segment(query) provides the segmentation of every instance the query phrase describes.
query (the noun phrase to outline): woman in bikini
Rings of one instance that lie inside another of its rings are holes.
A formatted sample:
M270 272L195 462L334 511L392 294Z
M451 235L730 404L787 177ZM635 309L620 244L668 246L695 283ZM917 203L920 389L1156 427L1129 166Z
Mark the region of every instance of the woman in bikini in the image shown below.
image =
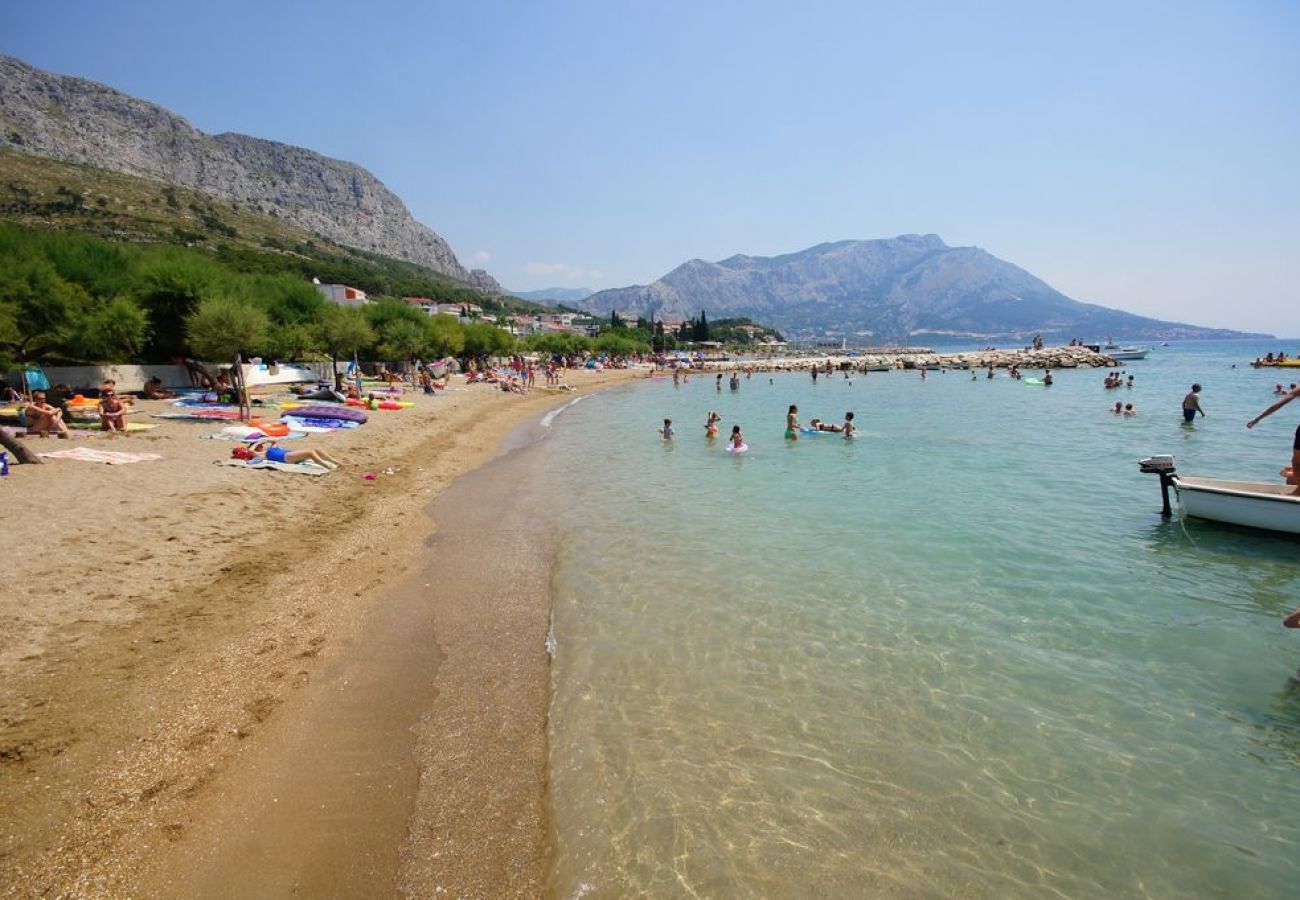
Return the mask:
M117 396L115 390L110 388L103 391L98 404L101 426L105 432L116 432L127 434L124 405Z
M342 464L323 450L317 449L288 450L275 446L274 442L265 441L256 443L248 449L253 457L279 463L294 464L305 462L311 462L330 469L338 468Z

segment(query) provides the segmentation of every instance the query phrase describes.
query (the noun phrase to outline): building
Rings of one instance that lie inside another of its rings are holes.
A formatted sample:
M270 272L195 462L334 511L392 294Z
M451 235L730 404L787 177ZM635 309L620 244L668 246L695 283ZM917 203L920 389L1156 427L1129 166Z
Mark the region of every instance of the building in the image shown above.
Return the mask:
M404 297L403 300L408 306L415 308L429 315L436 314L438 305L435 301L429 298L413 297Z
M316 283L315 287L323 294L328 301L348 308L359 308L364 306L369 302L365 292L359 289L339 284L328 284Z

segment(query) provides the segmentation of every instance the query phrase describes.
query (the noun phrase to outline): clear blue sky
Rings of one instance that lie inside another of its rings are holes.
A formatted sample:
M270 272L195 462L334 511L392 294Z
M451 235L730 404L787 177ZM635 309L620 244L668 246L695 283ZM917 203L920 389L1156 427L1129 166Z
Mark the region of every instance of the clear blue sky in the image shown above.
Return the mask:
M275 2L68 2L6 3L0 49L43 68L90 78L165 106L207 132L236 131L308 147L370 168L471 265L483 265L512 290L558 285L600 288L652 281L686 259L788 253L824 241L935 232L952 245L976 245L1025 268L1078 300L1203 324L1300 336L1300 3L1293 2L782 2Z

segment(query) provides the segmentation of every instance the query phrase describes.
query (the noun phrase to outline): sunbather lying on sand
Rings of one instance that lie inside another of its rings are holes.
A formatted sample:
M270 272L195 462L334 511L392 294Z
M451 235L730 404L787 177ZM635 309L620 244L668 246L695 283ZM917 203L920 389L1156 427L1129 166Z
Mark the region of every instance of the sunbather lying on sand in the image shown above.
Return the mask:
M290 464L310 462L332 469L343 465L323 450L315 449L288 450L275 446L274 442L264 441L255 444L248 448L236 447L231 454L237 458L255 458ZM241 450L250 455L245 457Z

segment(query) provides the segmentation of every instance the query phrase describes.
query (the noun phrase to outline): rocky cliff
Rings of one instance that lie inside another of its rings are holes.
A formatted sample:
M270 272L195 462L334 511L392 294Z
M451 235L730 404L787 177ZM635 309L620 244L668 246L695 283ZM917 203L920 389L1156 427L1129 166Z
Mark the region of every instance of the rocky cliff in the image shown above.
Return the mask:
M605 316L610 310L671 320L689 318L705 311L710 319L744 315L779 328L788 338L910 343L937 339L1019 340L1039 332L1047 339L1063 343L1075 337L1096 341L1103 338L1154 339L1240 337L1241 333L1156 320L1071 299L1024 270L975 247L949 247L937 235L906 235L890 239L826 243L795 253L770 258L739 255L717 262L690 260L652 284L597 292L580 303L582 307Z
M0 55L0 145L20 152L147 177L188 187L277 217L342 244L416 263L472 284L489 293L502 293L499 285L485 272L471 274L462 266L445 240L414 219L401 200L364 168L301 148L233 133L207 135L168 110L91 81L44 72L11 57Z

